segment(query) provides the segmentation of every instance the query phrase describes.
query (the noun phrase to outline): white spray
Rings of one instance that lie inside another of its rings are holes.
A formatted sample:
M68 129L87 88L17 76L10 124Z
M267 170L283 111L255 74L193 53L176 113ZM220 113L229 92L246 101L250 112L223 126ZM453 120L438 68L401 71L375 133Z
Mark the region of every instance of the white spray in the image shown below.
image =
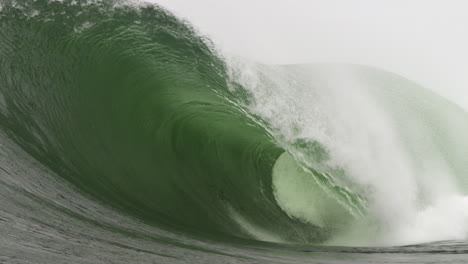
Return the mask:
M468 131L468 116L462 111L411 82L392 74L361 66L331 65L271 67L261 66L238 59L230 59L232 78L241 84L254 97L247 106L250 111L265 120L278 142L303 166L330 173L333 183L366 200L365 217L348 215L348 228L341 230L327 243L352 246L399 245L443 240L466 239L468 235L468 197L463 186L466 171L447 159L461 153L468 143L463 137ZM282 166L282 172L275 175L273 181L278 203L290 216L321 226L325 223L337 224L330 219L339 216L340 201L330 202L336 193L324 191L329 197L325 197L317 186L322 185L309 173L304 173ZM318 162L304 154L308 149L293 147L298 140L319 143L327 153L328 159ZM433 111L443 112L436 115L453 121L434 122ZM458 136L459 142L445 142L451 136ZM456 156L456 161L467 160L463 157Z

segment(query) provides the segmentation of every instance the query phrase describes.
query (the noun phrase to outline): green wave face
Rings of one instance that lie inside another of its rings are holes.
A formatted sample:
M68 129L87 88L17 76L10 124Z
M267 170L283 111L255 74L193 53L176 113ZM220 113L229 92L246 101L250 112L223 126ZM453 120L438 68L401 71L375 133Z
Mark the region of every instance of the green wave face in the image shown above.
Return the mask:
M468 131L467 118L463 111L413 83L395 75L367 67L350 65L282 66L255 65L257 86L243 77L242 68L216 54L207 40L197 35L191 27L158 6L129 4L121 1L37 1L2 1L0 11L0 116L2 128L21 146L39 161L92 197L97 198L122 212L177 232L223 239L245 238L289 243L350 243L351 229L371 233L382 227L382 211L396 212L403 202L387 203L386 185L392 191L404 186L416 186L408 191L408 198L424 207L432 204L435 190L430 177L391 177L411 170L430 171L427 153L436 153L429 159L438 161L454 175L457 194L465 195L468 190L466 152L468 141L456 140L460 133ZM324 83L342 76L328 68L343 69L352 74L365 89L347 90L350 94L366 94L355 100L377 104L384 119L359 114L356 103L346 106L354 98L337 93ZM383 135L373 124L374 120L385 120L385 129L391 123L391 133ZM349 142L369 142L369 147L362 150ZM401 152L408 162L391 158ZM386 149L396 141L404 147ZM388 144L370 146L387 140ZM389 172L390 168L402 169Z
M232 217L231 211L242 215L255 226L262 226L268 230L279 229L288 233L297 232L293 221L276 205L271 188L271 169L275 160L283 151L272 140L268 133L244 114L242 110L231 102L237 100L227 89L227 77L224 63L214 54L207 43L195 34L191 28L159 7L147 5L136 7L114 2L56 1L16 1L3 4L0 18L1 24L0 56L2 60L0 72L1 92L5 106L1 116L3 124L23 147L59 174L95 196L131 214L135 214L155 223L171 226L178 229L213 235L249 236Z

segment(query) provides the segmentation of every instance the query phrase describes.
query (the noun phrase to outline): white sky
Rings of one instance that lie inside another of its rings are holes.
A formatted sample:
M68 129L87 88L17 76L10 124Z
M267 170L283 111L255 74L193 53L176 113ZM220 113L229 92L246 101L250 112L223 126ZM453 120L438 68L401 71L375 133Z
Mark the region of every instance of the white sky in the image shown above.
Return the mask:
M150 0L163 6L189 21L203 34L208 36L220 47L226 51L266 63L295 63L342 62L372 65L403 75L435 91L456 102L468 110L468 0L288 0Z

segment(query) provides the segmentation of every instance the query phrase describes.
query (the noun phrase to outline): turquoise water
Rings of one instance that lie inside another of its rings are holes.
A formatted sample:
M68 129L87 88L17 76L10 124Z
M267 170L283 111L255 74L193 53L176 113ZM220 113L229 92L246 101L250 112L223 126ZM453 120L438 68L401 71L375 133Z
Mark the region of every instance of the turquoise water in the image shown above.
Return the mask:
M355 65L264 65L221 54L208 39L202 37L190 26L159 6L118 1L37 1L1 1L0 10L0 261L6 263L350 263L444 262L463 263L467 252L468 219L467 146L468 119L464 111L441 97L398 75L370 67Z

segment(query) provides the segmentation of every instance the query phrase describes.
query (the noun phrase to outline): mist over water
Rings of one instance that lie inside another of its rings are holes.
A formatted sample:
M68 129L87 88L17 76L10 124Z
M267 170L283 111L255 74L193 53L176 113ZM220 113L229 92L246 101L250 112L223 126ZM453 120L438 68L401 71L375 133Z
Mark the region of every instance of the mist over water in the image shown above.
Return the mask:
M273 176L278 202L283 209L294 217L322 226L326 223L339 229L337 233L328 243L336 245L361 246L392 246L444 240L466 240L468 233L466 171L464 156L454 157L458 153L465 153L468 142L463 136L468 130L465 113L456 107L414 83L396 75L362 66L346 65L299 65L291 67L278 67L273 70L237 62L232 64L239 71L234 74L250 92L254 98L248 106L251 112L267 120L276 138L305 168L285 169ZM327 185L307 168L329 175ZM316 151L310 155L311 145L299 143L308 142L322 151L319 156ZM336 185L342 190L345 198L337 198ZM348 196L358 196L354 201ZM290 167L295 165L276 165Z
M467 22L458 10L467 4L461 1L426 1L379 3L368 1L342 2L296 1L287 4L257 1L253 2L219 3L208 1L197 3L198 9L178 2L158 1L193 22L199 30L214 39L224 56L231 59L234 76L255 98L246 104L249 111L267 121L276 138L305 167L321 167L327 172L345 170L345 175L333 176L333 181L340 186L345 186L364 200L365 216L357 217L347 205L342 205L344 211L351 210L347 224L353 223L354 232L339 235L331 244L396 245L455 239L464 240L468 236L466 167L463 163L467 141L465 137L467 130L465 114L442 107L443 99L437 102L419 98L420 84L444 96L466 109L468 105L466 89L468 82L464 76L468 54L461 44L467 42L459 27ZM304 175L300 181L290 175L283 177L284 192L276 185L277 197L284 210L295 217L320 225L334 217L319 214L313 200L326 199L327 189L317 196L316 192L326 187ZM352 66L344 66L339 63L365 64L385 69L415 80L418 84L398 78L377 81L369 80L378 77L361 73ZM317 162L317 157L307 157L306 151L293 146L299 141L318 142L327 154L328 160ZM295 70L280 68L264 70L251 60L275 64L322 63L316 66L298 66ZM339 200L326 205L331 216L339 205L347 202ZM210 12L203 9L205 5L211 7ZM304 186L311 188L309 194ZM381 84L385 80L391 84Z

